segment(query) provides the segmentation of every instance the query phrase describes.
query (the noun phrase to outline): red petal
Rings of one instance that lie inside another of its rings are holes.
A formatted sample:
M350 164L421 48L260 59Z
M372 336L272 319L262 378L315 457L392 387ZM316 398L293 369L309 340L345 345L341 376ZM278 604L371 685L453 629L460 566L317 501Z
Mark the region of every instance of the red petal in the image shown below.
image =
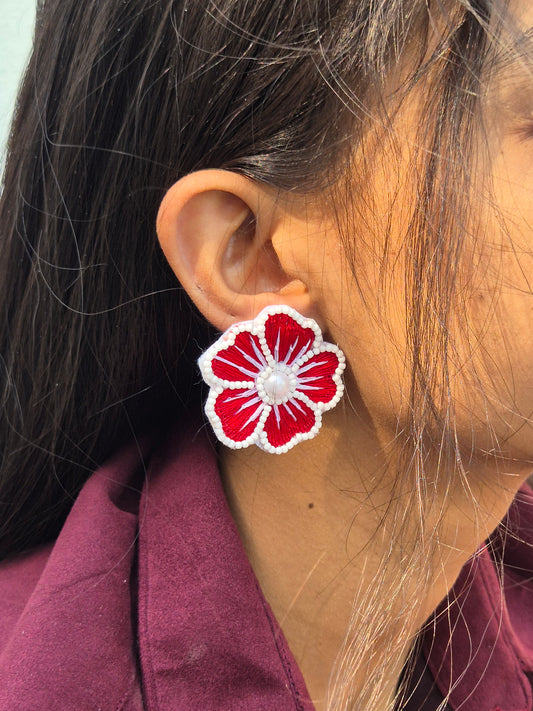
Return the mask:
M309 432L314 427L316 420L315 413L304 403L300 400L294 399L280 405L274 405L264 425L264 430L267 436L268 441L273 447L278 447L288 443L296 434Z
M234 344L219 351L212 360L211 367L215 376L231 382L252 381L265 366L266 361L260 347L258 338L247 331L243 331L237 334Z
M332 377L339 365L339 360L337 356L334 352L328 351L313 356L302 365L297 374L298 380L297 390L305 395L314 402L326 404L332 400L337 391L337 385Z
M265 326L265 337L270 351L273 357L276 362L284 362L290 365L299 357L303 355L312 345L316 336L313 330L309 328L304 328L296 321L288 315L283 313L273 314L267 319Z
M220 420L224 434L230 439L236 442L241 442L251 435L257 426L264 406L255 389L225 389L216 399L214 409Z

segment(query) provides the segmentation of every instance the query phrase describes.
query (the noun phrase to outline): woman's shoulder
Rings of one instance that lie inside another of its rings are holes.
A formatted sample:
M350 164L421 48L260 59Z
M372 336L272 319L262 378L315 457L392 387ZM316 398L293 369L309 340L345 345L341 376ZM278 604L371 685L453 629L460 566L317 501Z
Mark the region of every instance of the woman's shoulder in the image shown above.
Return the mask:
M64 708L68 698L68 707L82 710L96 708L96 700L106 701L106 707L135 711L142 708L134 651L135 647L131 623L131 598L130 583L135 557L135 543L138 532L137 514L132 510L132 492L136 485L141 458L137 445L120 450L110 461L91 476L79 494L57 539L52 543L0 563L0 708L14 710Z
M0 653L22 613L40 578L50 554L52 544L48 544L0 562Z

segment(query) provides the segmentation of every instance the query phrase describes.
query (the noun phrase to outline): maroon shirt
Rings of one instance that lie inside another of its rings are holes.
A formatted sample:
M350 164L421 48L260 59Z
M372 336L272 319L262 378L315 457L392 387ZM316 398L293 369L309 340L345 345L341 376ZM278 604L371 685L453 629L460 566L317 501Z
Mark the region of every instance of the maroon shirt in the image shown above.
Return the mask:
M128 447L93 475L82 490L56 542L0 565L0 710L5 711L142 711L309 711L313 708L300 672L249 565L222 491L213 447L204 435L176 429L164 444ZM527 490L513 509L510 525L519 527L527 542L506 541L505 601L501 601L494 562L486 550L464 570L456 589L459 602L450 616L442 614L426 638L425 647L431 669L437 677L442 692L456 682L449 706L462 711L529 711L532 707L529 679L533 658L533 621L528 611L533 597L533 585L529 579L533 567L531 513L533 497ZM424 709L434 709L443 695L431 688L431 678L420 664L423 681L408 707L414 711L430 693ZM447 648L450 622L454 628L452 655ZM495 539L496 557L502 541ZM465 663L471 656L472 662L464 674ZM468 594L460 591L470 581Z

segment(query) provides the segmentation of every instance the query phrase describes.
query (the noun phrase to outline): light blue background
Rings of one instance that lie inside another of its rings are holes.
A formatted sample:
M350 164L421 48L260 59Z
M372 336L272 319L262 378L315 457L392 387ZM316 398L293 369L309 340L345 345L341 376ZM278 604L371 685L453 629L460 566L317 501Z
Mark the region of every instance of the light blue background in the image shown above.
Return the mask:
M3 163L6 141L18 86L30 52L35 18L35 6L36 0L0 0L0 170Z

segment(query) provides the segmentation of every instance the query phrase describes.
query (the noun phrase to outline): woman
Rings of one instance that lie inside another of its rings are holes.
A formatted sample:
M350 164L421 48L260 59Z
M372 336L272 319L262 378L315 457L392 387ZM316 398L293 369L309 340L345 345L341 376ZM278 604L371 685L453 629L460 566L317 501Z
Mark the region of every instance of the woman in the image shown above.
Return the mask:
M22 88L10 141L1 206L2 359L1 575L4 604L0 708L297 709L474 708L530 708L528 626L513 624L528 602L527 563L530 493L522 487L509 519L473 561L467 562L496 528L531 470L531 218L531 9L527 0L480 0L298 3L225 0L210 4L171 0L85 3L46 0L39 9L34 50ZM324 415L321 433L277 457L257 447L215 450L207 429L196 359L224 329L252 320L272 305L318 322L326 340L345 351L344 399Z

